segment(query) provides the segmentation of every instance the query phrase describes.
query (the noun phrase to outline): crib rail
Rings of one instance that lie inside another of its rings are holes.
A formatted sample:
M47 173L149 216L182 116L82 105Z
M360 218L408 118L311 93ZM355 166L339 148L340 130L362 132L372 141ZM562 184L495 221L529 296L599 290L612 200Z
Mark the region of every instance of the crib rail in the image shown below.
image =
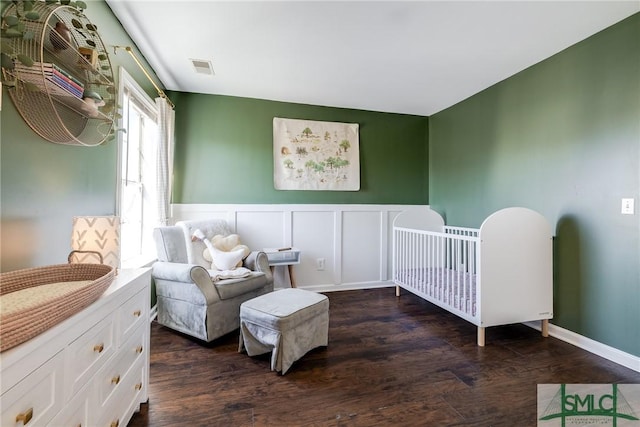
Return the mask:
M445 227L444 233L398 227L394 227L393 236L393 278L395 283L455 313L468 320L475 320L478 288L477 277L479 266L479 243L478 230L464 227Z

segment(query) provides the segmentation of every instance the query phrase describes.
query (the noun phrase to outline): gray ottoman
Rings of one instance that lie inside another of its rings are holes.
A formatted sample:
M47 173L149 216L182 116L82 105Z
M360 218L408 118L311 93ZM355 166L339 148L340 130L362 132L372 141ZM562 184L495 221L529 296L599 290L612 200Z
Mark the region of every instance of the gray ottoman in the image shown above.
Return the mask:
M271 370L280 372L283 376L295 361L314 348L328 345L329 301L326 296L313 292L295 288L280 290L257 297L242 303L240 307L240 332L239 353L246 349L247 355L252 356L272 352L271 361Z

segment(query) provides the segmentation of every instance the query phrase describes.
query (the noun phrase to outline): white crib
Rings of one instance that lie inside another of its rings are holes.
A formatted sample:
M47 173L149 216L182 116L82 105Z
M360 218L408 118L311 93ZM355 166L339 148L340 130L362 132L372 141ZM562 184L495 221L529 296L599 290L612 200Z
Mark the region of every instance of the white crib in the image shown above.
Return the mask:
M548 319L553 318L552 238L551 227L541 214L527 208L515 207L499 210L486 218L479 229L445 226L442 218L437 212L425 207L400 213L394 220L393 231L393 277L398 297L402 288L411 292L470 322L478 327L477 341L479 346L485 346L485 327L541 320L542 336L548 336Z

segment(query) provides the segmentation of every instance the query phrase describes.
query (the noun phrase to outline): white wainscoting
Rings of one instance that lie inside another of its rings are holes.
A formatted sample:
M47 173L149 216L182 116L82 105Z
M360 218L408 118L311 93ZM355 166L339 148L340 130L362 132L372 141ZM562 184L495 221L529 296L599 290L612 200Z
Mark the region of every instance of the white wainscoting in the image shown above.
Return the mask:
M172 209L172 222L190 219L224 218L240 237L241 241L253 249L280 247L294 247L301 250L301 263L293 267L295 280L298 287L320 292L392 286L391 275L391 240L393 220L402 211L412 209L424 209L425 205L331 205L320 204L286 205L173 204ZM276 270L276 287L283 287L283 281L287 281L286 268ZM320 257L325 259L325 270L317 270L317 261Z

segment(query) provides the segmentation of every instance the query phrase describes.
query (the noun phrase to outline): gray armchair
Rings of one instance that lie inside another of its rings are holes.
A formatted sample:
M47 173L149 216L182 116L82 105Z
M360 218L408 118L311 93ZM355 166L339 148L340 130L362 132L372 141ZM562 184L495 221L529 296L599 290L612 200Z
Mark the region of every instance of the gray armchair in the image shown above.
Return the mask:
M205 260L203 256L205 245L202 241L192 241L191 237L196 229L200 229L209 239L215 235L228 236L231 232L225 220L203 220L201 221L182 221L173 226L159 227L154 230L154 237L159 260L153 264L152 273L155 283L157 297L158 323L165 326L208 342L239 328L239 307L243 302L263 294L273 291L273 279L266 254L259 251L252 252L244 261L244 266L252 271L249 277L212 281L209 270L211 262Z

